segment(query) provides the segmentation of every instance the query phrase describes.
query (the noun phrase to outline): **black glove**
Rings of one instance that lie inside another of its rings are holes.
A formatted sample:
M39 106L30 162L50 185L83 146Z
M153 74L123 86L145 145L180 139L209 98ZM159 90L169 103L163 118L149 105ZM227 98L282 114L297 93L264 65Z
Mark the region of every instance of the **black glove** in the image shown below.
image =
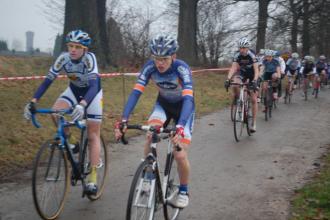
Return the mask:
M255 91L259 90L258 84L256 80L253 80L251 83L251 89L253 89Z
M230 80L227 79L224 83L224 87L228 90L228 89L230 85Z

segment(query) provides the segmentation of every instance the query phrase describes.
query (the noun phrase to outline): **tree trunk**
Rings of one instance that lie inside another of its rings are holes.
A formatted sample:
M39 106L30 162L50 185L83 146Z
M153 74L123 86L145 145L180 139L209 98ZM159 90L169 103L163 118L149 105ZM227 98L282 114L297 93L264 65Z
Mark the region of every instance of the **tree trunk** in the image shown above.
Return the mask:
M304 0L303 3L303 22L302 39L302 52L304 56L308 54L310 54L310 32L309 25L310 27L309 20L309 0Z
M178 56L184 60L190 65L198 65L197 46L197 8L198 0L180 0L179 18L178 33L178 42L180 47L178 52Z
M268 6L271 0L259 0L258 20L257 34L256 51L260 51L260 49L265 48L265 42L267 25L268 15Z
M105 5L107 0L66 0L65 9L64 36L69 32L76 29L80 29L89 33L92 39L92 43L90 47L90 50L95 53L98 59L98 63L102 66L104 66L109 63L108 55L109 51L106 28L106 20L105 22L106 9ZM62 43L62 49L65 49L65 36Z
M290 41L291 49L292 52L297 52L298 50L297 46L298 36L298 21L299 17L297 13L297 8L295 2L294 4L294 0L290 0L290 10L292 14L291 32L291 37Z

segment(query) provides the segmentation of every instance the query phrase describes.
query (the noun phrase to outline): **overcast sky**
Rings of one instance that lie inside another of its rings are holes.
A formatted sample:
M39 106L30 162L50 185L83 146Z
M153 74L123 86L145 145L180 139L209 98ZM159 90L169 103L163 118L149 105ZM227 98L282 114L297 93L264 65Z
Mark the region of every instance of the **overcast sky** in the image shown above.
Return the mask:
M26 42L25 37L25 32L29 30L35 32L34 39L34 48L41 48L44 52L48 48L53 48L56 35L60 30L60 28L56 29L45 17L41 10L43 4L41 0L1 0L0 7L1 8L0 15L0 39L7 41L9 48L12 48L12 44L15 39L19 41L22 47L21 49L25 50L25 46Z
M11 50L14 41L21 43L21 49L25 51L26 45L25 31L34 31L34 48L39 48L43 51L52 50L55 38L57 33L62 33L62 27L51 22L46 18L45 13L41 10L45 7L42 0L0 0L0 39L6 41ZM120 0L121 4L129 5L130 6L137 5L141 7L148 5L159 10L164 8L164 0L156 0L158 1L150 0Z

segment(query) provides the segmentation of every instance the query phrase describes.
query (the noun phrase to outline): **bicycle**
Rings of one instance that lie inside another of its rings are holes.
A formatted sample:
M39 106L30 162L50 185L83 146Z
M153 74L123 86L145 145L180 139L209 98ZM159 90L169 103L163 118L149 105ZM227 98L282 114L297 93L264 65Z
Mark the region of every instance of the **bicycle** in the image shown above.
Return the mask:
M155 219L156 212L163 207L163 214L166 220L175 220L179 215L181 209L174 206L171 202L176 196L179 190L179 181L176 167L176 163L173 163L174 159L173 150L181 151L182 149L178 146L174 147L171 141L168 143L166 160L162 179L157 154L157 144L162 139L167 139L175 134L175 128L163 128L155 126L141 125L128 125L126 129L134 129L151 132L152 136L152 142L150 146L151 151L138 167L133 178L129 194L126 213L126 220L139 219L146 219L151 220ZM122 137L122 142L127 143L124 137ZM161 134L166 134L165 136L161 136Z
M304 100L307 101L308 97L308 91L310 87L309 82L311 79L310 80L311 76L315 75L313 73L309 73L307 74L306 74L302 77L304 77L303 82L303 88ZM315 88L313 88L313 93L315 92Z
M100 161L97 170L98 191L95 195L85 194L85 180L90 172L90 167L86 121L87 120L77 121L67 121L64 116L72 113L72 109L57 110L45 109L36 109L32 115L32 122L35 127L40 128L40 125L36 118L35 114L54 114L58 116L57 130L54 138L46 141L40 148L35 158L33 167L32 182L32 191L34 204L37 211L41 218L48 220L57 218L62 211L71 183L72 187L76 185L80 179L83 188L82 197L87 196L89 200L93 201L99 199L103 192L108 171L108 152L103 138L101 137ZM76 155L69 146L66 134L64 132L64 128L73 127L80 129L80 141L78 145L78 151ZM70 177L69 163L72 166L71 175Z
M287 103L291 103L293 91L293 84L294 76L290 75L288 75L288 83L286 87L284 99L284 103L287 104Z
M264 102L265 110L264 108L265 117L265 121L267 121L269 120L267 119L272 117L272 109L275 108L273 109L277 108L276 100L275 100L273 96L274 92L273 87L274 87L278 86L274 84L278 83L273 81L273 80L264 80L264 82L267 82L267 87L265 91L264 90L264 95L263 100L264 98Z
M230 85L235 85L239 86L240 91L239 93L239 97L235 100L237 104L233 105L232 104L233 111L232 122L233 120L234 134L235 140L238 142L243 133L244 125L246 125L247 133L250 137L252 135L250 129L252 125L252 112L251 103L250 92L248 88L249 82L245 82L245 83L242 82L238 83L230 82Z

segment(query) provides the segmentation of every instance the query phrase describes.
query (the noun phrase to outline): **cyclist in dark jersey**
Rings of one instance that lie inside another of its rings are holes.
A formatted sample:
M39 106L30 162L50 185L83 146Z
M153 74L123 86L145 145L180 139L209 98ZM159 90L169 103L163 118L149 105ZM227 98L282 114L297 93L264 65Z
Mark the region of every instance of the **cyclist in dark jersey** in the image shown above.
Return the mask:
M139 98L150 80L155 83L159 91L158 97L153 110L147 122L151 125L157 125L166 127L170 120L174 119L176 126L176 134L172 140L176 144L182 147L182 151L175 151L174 155L178 168L180 183L179 192L176 198L171 202L175 207L183 208L187 206L189 202L188 191L188 183L190 168L187 152L191 141L192 131L194 120L195 107L193 93L193 82L190 68L185 62L176 58L176 52L178 48L177 40L169 36L158 36L150 42L150 48L152 57L143 67L133 90L124 109L121 122L117 123L115 129L115 135L118 140L122 135L119 128L125 126L129 118L130 113L132 112ZM149 135L145 147L145 155L148 155L151 138Z
M252 103L253 120L253 124L251 128L251 132L256 132L256 115L258 110L257 95L257 91L258 87L257 82L259 75L258 61L254 53L250 49L250 41L246 38L241 38L238 43L239 51L235 53L231 69L229 71L225 84L227 88L231 79L236 83L238 83L242 80L238 76L242 76L244 82L248 80L251 84L254 89L250 94L251 95ZM239 96L239 90L237 86L233 86L233 101Z
M327 69L328 67L326 61L326 57L323 55L321 55L315 65L316 67L316 73L319 75L321 82L328 82L325 80L327 76Z

